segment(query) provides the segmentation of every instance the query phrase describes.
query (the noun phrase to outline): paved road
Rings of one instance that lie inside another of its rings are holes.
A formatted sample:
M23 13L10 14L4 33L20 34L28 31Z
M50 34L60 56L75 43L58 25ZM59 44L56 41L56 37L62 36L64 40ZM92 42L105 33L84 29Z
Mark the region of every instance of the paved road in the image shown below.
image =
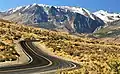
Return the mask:
M19 65L6 67L0 68L0 74L32 74L36 73L40 74L43 73L47 74L51 73L52 74L56 72L57 70L61 69L65 70L66 69L72 70L70 69L76 69L80 67L80 66L79 64L68 61L63 60L49 55L41 50L32 43L34 41L21 41L20 43L23 49L23 50L29 58L30 59L28 63L28 64Z

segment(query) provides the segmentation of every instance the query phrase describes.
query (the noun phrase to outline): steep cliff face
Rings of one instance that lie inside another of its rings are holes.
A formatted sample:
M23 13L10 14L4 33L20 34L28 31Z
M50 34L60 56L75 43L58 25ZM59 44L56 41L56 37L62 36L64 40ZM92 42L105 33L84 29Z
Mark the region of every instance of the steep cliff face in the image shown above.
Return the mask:
M87 18L84 16L80 14L76 13L76 16L74 21L74 25L76 32L81 33L90 33L94 32L96 28L97 28L104 25L104 22L98 18L96 17L95 19L97 20L90 19L92 18Z
M4 16L3 13L0 13L0 17L5 19L19 23L25 24L28 25L38 26L42 28L45 28L55 30L65 31L75 33L91 33L95 31L95 30L101 26L105 25L104 24L103 20L102 20L94 15L94 14L91 13L87 10L83 8L78 7L62 6L52 6L40 4L34 4L26 6L21 6L13 9L7 10L9 11L4 12Z

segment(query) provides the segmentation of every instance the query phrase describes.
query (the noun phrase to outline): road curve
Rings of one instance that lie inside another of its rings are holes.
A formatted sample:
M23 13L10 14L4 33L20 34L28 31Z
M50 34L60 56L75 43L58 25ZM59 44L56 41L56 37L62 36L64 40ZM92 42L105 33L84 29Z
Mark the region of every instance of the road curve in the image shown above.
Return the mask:
M59 69L65 70L66 68L67 70L76 69L80 67L80 66L79 64L72 62L57 58L53 56L51 56L41 50L32 43L32 42L36 42L34 41L21 41L20 44L23 49L23 50L27 56L28 56L30 60L29 60L28 64L18 65L13 66L5 67L0 68L0 74L25 74L40 73L38 74L44 73L48 73L46 74L52 73L52 74L54 73Z

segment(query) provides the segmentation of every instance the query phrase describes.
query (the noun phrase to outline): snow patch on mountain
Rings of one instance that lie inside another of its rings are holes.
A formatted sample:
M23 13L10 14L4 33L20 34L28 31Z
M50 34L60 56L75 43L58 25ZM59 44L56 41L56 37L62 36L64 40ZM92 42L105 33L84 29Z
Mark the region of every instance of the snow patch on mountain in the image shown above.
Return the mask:
M24 7L22 6L20 6L16 8L12 8L7 11L9 13L13 13L21 9L22 8Z
M89 17L93 19L94 20L95 20L93 16L92 17L92 13L87 10L88 9L77 7L65 6L56 6L56 8L61 8L67 10L65 11L70 10L72 12L81 14L87 17Z
M94 13L92 13L101 19L106 23L108 22L112 22L118 20L120 20L120 12L119 14L115 13L110 13L106 11L102 10L98 11Z
M25 6L24 10L29 9L29 7L32 5L29 5Z
M93 16L92 17L92 13L87 10L88 9L78 7L66 6L55 6L54 5L55 9L56 7L59 12L58 8L65 10L67 13L68 10L75 13L78 13L92 19L95 20ZM46 7L50 8L53 6L44 4L39 4L33 3L35 4L24 6L20 6L16 8L9 9L8 12L8 13L12 14L10 13L14 13L19 10L22 9L22 11L24 11L28 9L37 5L43 7L44 8L48 8ZM46 10L46 12L47 12L47 11Z

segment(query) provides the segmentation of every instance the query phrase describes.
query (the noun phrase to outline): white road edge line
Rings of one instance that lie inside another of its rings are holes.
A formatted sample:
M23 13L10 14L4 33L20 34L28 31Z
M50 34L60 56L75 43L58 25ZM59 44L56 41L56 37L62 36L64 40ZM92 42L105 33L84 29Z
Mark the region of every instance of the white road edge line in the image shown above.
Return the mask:
M44 66L31 68L21 69L13 70L1 71L0 72L11 72L16 71L27 70L40 68L46 67L52 65L52 61L51 61L45 57L40 55L32 50L32 48L30 48L28 44L25 42L25 43L30 49L31 50L36 54L42 57L50 62L48 65ZM73 67L69 68L59 69L61 70L65 70L72 69L76 68L76 65L74 63L70 63L74 65ZM45 73L57 71L59 70L50 70L52 71L38 72L41 73ZM25 53L31 58L32 58L26 51ZM31 64L32 61L34 60L30 61ZM23 50L25 51L24 48Z
M11 72L16 71L27 70L40 68L46 67L52 65L52 62L48 59L45 57L40 55L35 52L29 47L27 43L25 43L34 53L42 57L50 62L48 65L37 67L30 68L22 69L13 70L1 71L0 72Z

